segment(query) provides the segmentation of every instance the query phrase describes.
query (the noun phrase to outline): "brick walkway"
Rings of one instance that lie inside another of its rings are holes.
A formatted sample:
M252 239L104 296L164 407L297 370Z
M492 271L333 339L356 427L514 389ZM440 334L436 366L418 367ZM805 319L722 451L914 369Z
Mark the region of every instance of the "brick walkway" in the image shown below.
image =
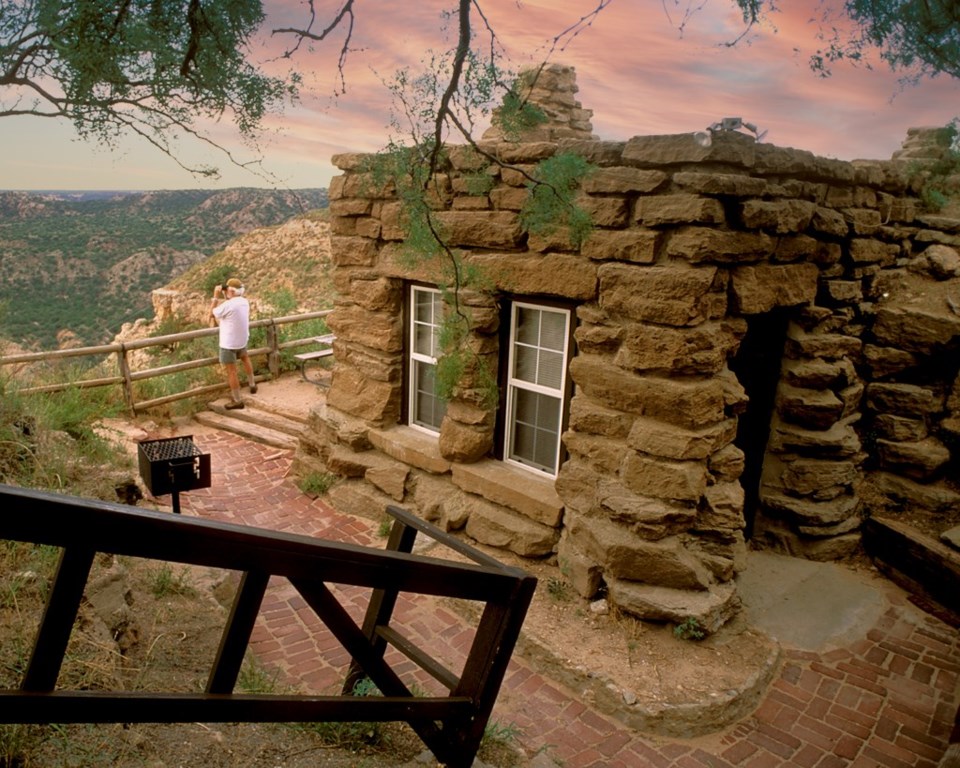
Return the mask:
M788 651L778 677L753 715L725 732L693 740L672 740L637 733L581 703L576 693L543 676L522 658L512 660L493 717L501 723L516 723L526 754L541 753L537 765L561 765L565 768L637 768L642 766L700 768L799 766L803 768L935 766L946 748L957 709L960 638L955 630L912 606L903 595L893 598L886 613L865 638L823 655ZM292 455L220 431L195 435L197 445L212 456L213 487L184 494L180 503L185 514L382 548L375 522L341 514L321 500L305 498L288 475ZM348 658L288 583L273 580L251 643L259 659L280 669L293 682L317 693L337 693ZM436 601L420 597L400 601L395 616L405 633L454 669L460 669L473 632L467 622ZM337 594L358 621L365 606L365 590L345 589ZM432 681L416 679L432 693Z

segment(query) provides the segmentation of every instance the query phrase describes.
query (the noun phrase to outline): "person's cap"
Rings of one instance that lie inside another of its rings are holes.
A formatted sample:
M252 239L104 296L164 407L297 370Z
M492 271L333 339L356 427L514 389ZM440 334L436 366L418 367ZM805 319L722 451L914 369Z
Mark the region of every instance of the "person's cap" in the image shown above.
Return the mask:
M236 278L231 278L226 282L227 287L237 289L243 288L242 281Z

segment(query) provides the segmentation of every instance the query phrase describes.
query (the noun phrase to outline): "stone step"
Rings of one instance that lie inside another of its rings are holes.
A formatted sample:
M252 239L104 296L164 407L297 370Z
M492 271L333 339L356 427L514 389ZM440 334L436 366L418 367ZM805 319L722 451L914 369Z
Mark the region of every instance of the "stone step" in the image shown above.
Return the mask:
M291 406L286 406L273 400L266 400L256 395L249 395L245 389L242 394L247 407L243 410L247 410L252 407L257 410L270 413L284 418L297 423L302 426L306 424L308 419L303 407ZM222 405L225 400L216 402Z
M260 425L251 421L240 419L210 410L197 413L193 418L200 424L236 434L251 440L274 447L287 450L296 450L298 443L298 438L286 432Z
M245 409L226 410L225 406L230 401L225 398L209 403L208 408L213 412L223 416L256 425L287 434L294 438L298 438L306 424L306 420L281 409L256 400L255 398L248 397L244 399Z

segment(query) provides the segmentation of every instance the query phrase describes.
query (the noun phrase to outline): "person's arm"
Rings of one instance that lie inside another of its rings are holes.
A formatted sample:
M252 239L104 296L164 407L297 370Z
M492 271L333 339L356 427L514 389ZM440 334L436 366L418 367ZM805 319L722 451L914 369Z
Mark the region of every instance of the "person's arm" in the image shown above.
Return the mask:
M218 284L214 289L214 294L211 301L210 312L210 316L215 324L219 322L215 312L216 307L219 306L222 300L222 286Z

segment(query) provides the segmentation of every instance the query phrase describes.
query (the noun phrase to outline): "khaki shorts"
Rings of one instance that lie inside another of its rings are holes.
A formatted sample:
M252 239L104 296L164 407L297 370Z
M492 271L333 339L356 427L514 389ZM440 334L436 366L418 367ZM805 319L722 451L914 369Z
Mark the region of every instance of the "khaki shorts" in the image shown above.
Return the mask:
M219 348L219 362L222 364L235 364L240 359L244 358L247 354L247 348L235 349Z

